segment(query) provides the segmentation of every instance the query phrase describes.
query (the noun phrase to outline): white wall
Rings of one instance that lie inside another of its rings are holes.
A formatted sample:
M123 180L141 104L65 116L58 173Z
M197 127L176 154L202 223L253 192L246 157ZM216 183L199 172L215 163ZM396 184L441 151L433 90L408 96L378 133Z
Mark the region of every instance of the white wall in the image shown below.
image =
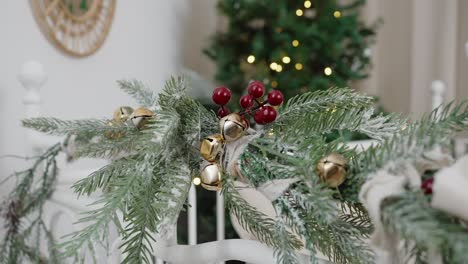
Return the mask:
M377 38L373 53L374 66L371 72L371 77L361 84L364 91L379 96L384 108L389 111L408 113L413 113L415 118L431 110L431 94L430 85L433 80L442 80L447 86L445 97L446 102L468 96L468 79L465 74L468 66L468 60L464 53L463 48L467 38L468 21L464 15L468 12L468 6L467 1L453 0L449 1L427 0L395 0L391 1L381 0L368 0L368 4L363 13L363 17L370 21L374 21L378 18L382 18L384 23L377 32Z
M0 12L0 118L0 155L10 154L25 155L27 151L24 129L19 125L24 112L22 102L24 91L16 78L22 64L26 61L33 59L43 63L49 76L47 83L41 92L43 100L43 115L70 119L96 117L110 117L118 105L135 105L131 99L117 88L115 81L122 78L136 78L145 82L155 89L159 89L167 77L178 71L181 60L180 45L186 41L181 35L185 17L189 10L184 6L182 1L152 1L148 0L118 1L114 21L106 41L97 53L87 58L77 59L64 54L57 49L44 37L34 18L28 1L2 1ZM21 161L9 158L0 158L0 178L21 167Z

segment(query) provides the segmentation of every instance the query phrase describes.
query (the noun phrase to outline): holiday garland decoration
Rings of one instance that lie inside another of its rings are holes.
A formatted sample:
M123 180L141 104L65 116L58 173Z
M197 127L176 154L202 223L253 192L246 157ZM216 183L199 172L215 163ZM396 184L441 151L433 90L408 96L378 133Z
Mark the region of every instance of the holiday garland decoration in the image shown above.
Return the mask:
M111 120L90 119L70 121L53 118L39 118L24 120L23 125L50 134L67 136L75 139L76 149L75 157L93 157L110 158L111 162L73 185L73 191L80 196L102 191L97 208L83 215L80 222L86 223L85 228L71 234L47 256L39 256L39 247L26 238L32 230L43 228L40 224L31 228L25 223L40 223L40 209L52 191L56 173L55 156L62 149L59 144L41 155L32 168L18 175L20 181L3 208L2 213L8 223L6 236L1 246L1 257L8 263L18 263L29 258L52 262L68 256L83 260L82 249L87 248L90 256L102 245L96 241L107 240L108 226L116 224L123 243L121 247L126 256L122 263L151 263L153 248L150 241L161 241L168 238L184 204L193 178L200 175L200 166L207 163L219 165L218 172L225 174L213 186L224 193L227 210L236 216L243 228L274 249L278 263L300 263L298 250L308 252L310 262L317 263L320 253L336 263L373 263L376 259L393 260L380 252L374 255L366 240L372 232L372 244L381 251L415 259L420 263L428 263L435 256L447 263L462 263L468 248L468 234L465 222L450 210L440 210L431 206L427 183L422 190L420 181L431 178L429 171L448 166L439 155L432 159L431 152L435 149L445 153L455 132L468 130L468 103L451 104L416 122L409 122L395 115L373 115L374 107L372 98L345 88L336 88L299 95L279 106L274 122L267 123L264 118L255 119L262 126L238 128L248 123L239 113L224 116L221 122L222 134L219 130L220 119L187 94L187 82L179 76L168 81L162 93L157 95L136 81L120 81L120 86L137 100L141 107L139 111L121 106ZM272 182L280 182L268 196L277 215L270 217L259 211L242 198L235 186L235 181L241 181L250 187L265 191ZM347 147L342 137L330 141L327 137L329 133L346 130L364 133L380 143L362 151ZM214 98L223 108L229 100L225 89L217 89L222 98ZM248 95L259 99L260 82L255 82ZM388 180L393 186L391 194L376 191ZM243 133L228 136L225 129L227 122ZM249 98L241 100L245 113L253 109ZM41 162L48 164L39 174L33 173ZM43 181L39 192L30 182ZM222 147L214 142L230 141ZM257 112L266 105L259 101ZM402 241L405 247L400 248L396 242ZM278 98L268 103L274 105ZM371 199L377 193L379 199Z

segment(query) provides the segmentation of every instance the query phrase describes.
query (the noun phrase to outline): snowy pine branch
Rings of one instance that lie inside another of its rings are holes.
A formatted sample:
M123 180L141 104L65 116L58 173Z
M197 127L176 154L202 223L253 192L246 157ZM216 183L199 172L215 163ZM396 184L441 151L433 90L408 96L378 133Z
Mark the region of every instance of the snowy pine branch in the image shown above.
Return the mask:
M151 107L156 105L157 99L157 95L152 91L147 89L144 84L140 81L136 80L121 80L117 82L121 89L122 90L131 96L142 106L147 107Z
M275 221L257 210L245 201L234 187L232 180L227 178L224 183L224 187L223 189L225 197L226 206L237 218L242 227L256 236L261 241L271 246L276 250L280 251L284 251L291 248L297 249L301 247L303 244L288 231L283 232L282 239L278 240L278 236L282 235L276 233L275 225Z
M446 257L446 263L464 263L466 260L466 252L468 252L468 234L466 225L459 220L440 211L431 207L426 197L420 192L413 192L409 191L403 195L387 199L382 206L382 219L388 231L398 235L402 239L407 240L416 250L413 249L413 253L435 249L440 249L442 254ZM429 262L427 254L424 262ZM410 254L412 253L409 249Z
M333 88L325 90L305 93L294 97L289 100L280 108L278 117L273 127L285 126L291 122L296 123L298 120L302 120L302 117L321 112L339 110L360 108L372 106L375 100L372 97L358 94L350 89L342 88Z

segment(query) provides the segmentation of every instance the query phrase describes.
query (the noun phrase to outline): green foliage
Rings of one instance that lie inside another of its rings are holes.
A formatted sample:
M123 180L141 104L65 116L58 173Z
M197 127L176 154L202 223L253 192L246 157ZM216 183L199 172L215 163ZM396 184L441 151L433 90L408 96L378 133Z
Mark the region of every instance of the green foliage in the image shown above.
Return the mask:
M363 133L372 138L381 140L393 134L403 125L404 121L393 115L384 116L380 115L374 116L374 98L367 96L358 94L347 88L334 88L324 91L310 92L295 96L280 107L278 119L271 125L272 131L279 130L286 137L290 133L295 137L306 137L313 135L327 134L335 130L341 131L345 130L359 132Z
M294 257L293 249L299 249L303 244L287 230L282 221L275 221L262 213L250 205L243 199L235 188L231 179L227 178L224 182L223 191L225 198L226 206L237 218L242 227L256 236L256 238L274 248L276 253L281 256L281 258L290 261L284 263L297 263L293 261Z
M239 159L241 172L252 188L274 180L291 179L296 181L272 203L278 215L273 219L260 212L241 197L229 175L224 175L223 188L227 209L236 216L242 226L266 244L274 248L279 263L297 263L305 257L296 252L303 247L310 251L309 262L318 263L317 254L322 253L337 263L373 263L373 256L365 242L373 228L366 211L357 198L360 188L377 170L386 169L395 172L406 163L413 163L424 157L424 153L437 146L444 147L448 145L455 132L468 129L468 102L439 109L423 119L412 123L393 115L373 116L373 98L354 93L351 89L333 89L311 92L292 98L280 108L277 122L256 130L261 135L249 144ZM86 227L70 235L60 246L61 254L52 246L48 258L40 255L37 245L28 244L33 233L46 235L50 244L55 241L41 221L42 205L52 193L57 172L55 157L62 147L57 145L39 157L31 169L17 173L20 180L9 200L7 217L8 231L1 249L1 258L15 262L27 259L40 263L57 262L63 257L70 255L81 261L86 247L91 257L101 241L107 240L109 226L116 224L123 243L124 263L151 263L153 252L151 243L167 237L168 230L175 223L185 202L192 176L199 170L201 159L198 150L199 140L218 131L218 120L215 114L187 95L187 83L181 77L170 79L158 98L136 81L120 82L121 87L143 105L156 111L156 117L144 129L138 130L130 123L109 125L109 120L89 120L65 121L53 118L41 118L25 120L24 125L49 134L73 136L76 140L78 156L111 158L112 162L72 185L76 195L89 195L101 191L101 197L79 221ZM427 261L427 249L435 247L440 249L448 263L462 263L467 248L466 223L430 207L426 197L420 192L409 191L384 202L382 215L386 228L406 240L408 250L421 262ZM349 161L350 169L343 184L333 190L321 182L315 166L322 157L335 152L340 153ZM378 140L380 144L361 152L347 146L342 131L356 131ZM338 137L330 140L328 135L337 131Z
M155 105L157 101L157 97L155 93L153 91L146 89L144 84L140 81L136 80L119 80L118 83L121 89L125 92L132 96L140 105L146 107L150 107Z
M370 64L369 46L373 42L375 34L375 26L364 25L359 18L359 11L366 1L362 0L356 0L341 5L339 1L321 0L310 1L312 6L306 9L304 5L304 0L263 0L259 1L243 0L218 0L218 9L228 20L227 29L214 35L209 46L204 50L205 54L215 62L217 66L216 79L231 88L238 97L243 93L248 82L253 79L265 80L271 88L277 87L289 98L297 94L337 86L344 87L349 85L349 81L365 78ZM270 64L274 62L279 64L283 67L281 72L271 69ZM333 72L330 76L325 75L323 70L329 66ZM247 59L252 54L255 58L254 63L248 63ZM286 56L290 57L290 62L285 64L282 60ZM303 67L300 71L294 67L299 62ZM298 9L302 10L304 14L300 16L295 15ZM334 16L335 10L341 13L339 19ZM292 43L295 39L300 43L296 48Z
M436 209L432 208L427 198L420 191L416 192L409 191L400 196L390 198L383 203L382 216L383 222L387 228L387 232L391 232L398 235L403 239L407 240L409 245L414 244L407 248L409 255L415 255L416 253L427 252L418 257L425 263L429 262L427 250L439 249L444 257L444 263L466 263L466 253L468 250L468 229L465 223L455 217L446 214Z
M56 144L40 155L29 169L15 173L18 183L15 189L10 194L2 207L2 212L5 222L6 233L0 247L0 258L3 263L21 263L27 260L37 263L59 263L55 257L57 253L55 248L49 245L54 244L54 239L42 219L43 206L53 193L58 171L56 158L61 149L60 144ZM42 231L45 235L45 241L49 244L48 248L50 257L49 259L41 254L38 246L41 241L44 241Z
M397 171L403 164L408 163L412 164L418 160L424 158L424 153L430 151L437 146L444 147L448 147L455 133L459 131L466 131L468 128L468 101L464 101L456 105L453 102L444 107L440 107L418 121L404 126L402 130L387 139L377 146L373 146L359 154L352 160L353 176L352 181L347 181L344 185L342 194L352 200L356 200L360 189L349 188L351 185L360 186L371 177L373 173L380 169L385 168L391 171Z

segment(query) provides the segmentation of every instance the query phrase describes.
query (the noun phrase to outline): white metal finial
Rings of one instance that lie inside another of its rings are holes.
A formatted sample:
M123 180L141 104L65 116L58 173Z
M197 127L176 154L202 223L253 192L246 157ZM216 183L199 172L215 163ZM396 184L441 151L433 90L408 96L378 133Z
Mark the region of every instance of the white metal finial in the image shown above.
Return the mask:
M444 99L444 95L446 88L446 86L444 82L440 80L435 80L431 83L432 97L432 109L436 109L438 107L443 104Z
M40 88L44 85L47 79L47 75L42 64L36 61L29 61L24 63L18 76L18 79L22 85L27 91L24 100L24 104L40 104L41 100L39 92Z

